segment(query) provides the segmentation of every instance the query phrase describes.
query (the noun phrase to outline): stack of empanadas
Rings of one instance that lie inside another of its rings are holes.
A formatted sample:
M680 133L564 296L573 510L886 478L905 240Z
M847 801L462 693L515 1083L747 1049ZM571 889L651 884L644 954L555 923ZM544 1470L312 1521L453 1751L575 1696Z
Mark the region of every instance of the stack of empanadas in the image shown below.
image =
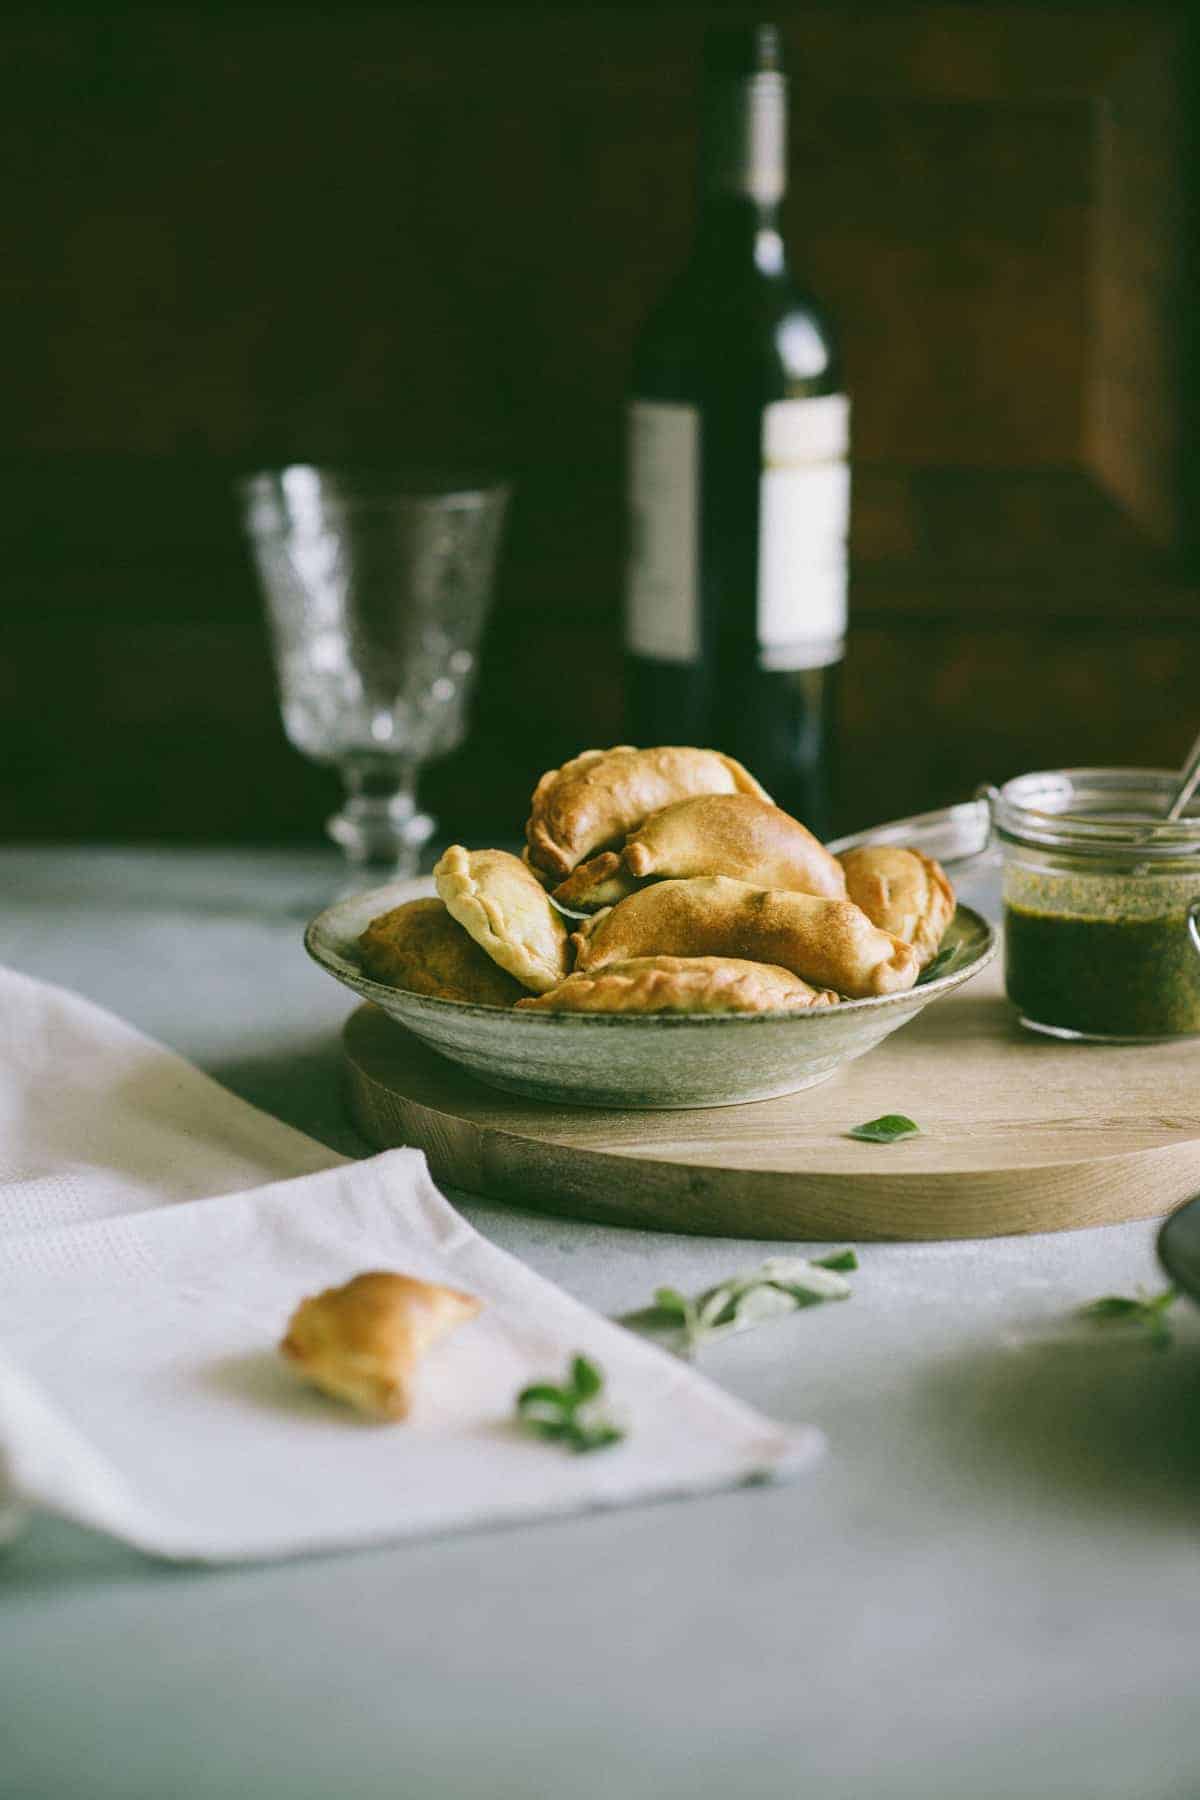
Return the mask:
M859 848L836 858L800 823L777 807L740 763L716 751L677 746L643 749L590 750L542 776L534 791L523 859L503 851L450 847L433 870L438 898L410 902L372 921L360 940L364 971L380 982L440 998L539 1011L642 1013L791 1011L906 990L933 958L955 910L954 892L940 865L918 852L892 846Z

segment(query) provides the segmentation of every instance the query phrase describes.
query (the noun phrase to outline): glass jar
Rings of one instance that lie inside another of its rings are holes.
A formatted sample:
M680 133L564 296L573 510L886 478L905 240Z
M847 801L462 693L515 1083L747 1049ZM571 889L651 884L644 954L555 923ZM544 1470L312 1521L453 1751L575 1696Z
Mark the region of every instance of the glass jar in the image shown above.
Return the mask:
M988 793L995 833L1002 850L1007 991L1026 1027L1063 1038L1121 1042L1200 1034L1200 800L1176 823L1163 819L1178 777L1173 772L1136 769L1078 769L1025 774Z

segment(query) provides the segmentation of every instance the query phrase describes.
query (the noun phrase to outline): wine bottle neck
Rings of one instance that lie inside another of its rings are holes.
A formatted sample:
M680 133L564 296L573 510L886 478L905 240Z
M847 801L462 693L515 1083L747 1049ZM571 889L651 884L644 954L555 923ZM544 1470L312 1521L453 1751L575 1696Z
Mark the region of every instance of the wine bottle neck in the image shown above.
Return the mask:
M706 208L715 200L735 197L769 210L778 206L786 190L787 126L787 89L785 75L774 69L711 81L705 97L702 166L702 190Z
M693 262L727 269L751 266L766 275L783 275L788 267L776 204L761 203L744 195L709 192L703 198L693 253Z

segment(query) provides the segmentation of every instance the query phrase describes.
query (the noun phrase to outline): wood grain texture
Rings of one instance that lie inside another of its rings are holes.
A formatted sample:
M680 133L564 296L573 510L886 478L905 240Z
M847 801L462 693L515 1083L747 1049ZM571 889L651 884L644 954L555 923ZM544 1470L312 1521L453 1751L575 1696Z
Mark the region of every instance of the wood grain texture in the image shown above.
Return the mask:
M1200 1188L1200 1041L1124 1048L1065 1044L1021 1031L994 967L817 1089L773 1101L682 1114L608 1113L545 1106L492 1092L424 1048L372 1007L359 1008L347 1024L345 1043L350 1109L367 1139L381 1147L408 1143L425 1149L436 1178L452 1186L573 1216L679 1231L786 1239L962 1238L1065 1229L1160 1216ZM919 1122L923 1135L885 1147L859 1143L843 1136L856 1123L898 1110Z

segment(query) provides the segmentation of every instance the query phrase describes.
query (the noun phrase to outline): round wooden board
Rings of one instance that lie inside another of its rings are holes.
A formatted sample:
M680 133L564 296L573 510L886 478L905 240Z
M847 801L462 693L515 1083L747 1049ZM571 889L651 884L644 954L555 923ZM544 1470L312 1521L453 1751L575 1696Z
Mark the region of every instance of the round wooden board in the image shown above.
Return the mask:
M344 1032L351 1108L361 1132L376 1146L415 1145L425 1150L437 1180L469 1191L578 1217L677 1231L797 1240L970 1238L1088 1226L1162 1215L1200 1189L1200 1040L1131 1047L1065 1043L1021 1030L1005 998L995 965L817 1088L772 1101L691 1112L609 1112L553 1106L492 1091L429 1050L370 1005L359 1008ZM854 1124L897 1111L915 1119L923 1134L885 1147L860 1143L842 1135Z

